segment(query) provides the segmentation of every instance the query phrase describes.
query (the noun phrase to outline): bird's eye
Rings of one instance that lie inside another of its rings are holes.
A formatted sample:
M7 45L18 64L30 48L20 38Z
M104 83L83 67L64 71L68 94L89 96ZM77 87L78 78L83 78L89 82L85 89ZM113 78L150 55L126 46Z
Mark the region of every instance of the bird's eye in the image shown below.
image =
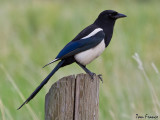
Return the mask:
M114 12L110 15L114 16L117 15L117 12Z
M111 18L115 19L115 16L119 13L115 12L111 12L113 13L109 13L108 16Z
M109 15L110 16L112 16L111 12Z

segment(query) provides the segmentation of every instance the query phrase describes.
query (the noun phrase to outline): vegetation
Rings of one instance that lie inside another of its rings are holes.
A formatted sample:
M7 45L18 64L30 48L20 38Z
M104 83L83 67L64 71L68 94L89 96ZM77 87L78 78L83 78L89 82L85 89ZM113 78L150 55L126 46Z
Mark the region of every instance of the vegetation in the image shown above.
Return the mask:
M16 110L21 104L33 91L54 67L55 63L43 69L42 66L54 59L60 50L80 32L83 28L92 23L100 12L107 9L113 9L118 11L127 15L128 17L117 21L115 26L113 38L109 46L102 55L88 66L88 68L98 74L99 73L103 74L104 83L100 85L100 112L99 114L100 120L136 120L136 114L143 116L146 114L160 116L160 95L158 94L160 90L160 76L159 72L160 64L160 55L159 48L160 42L159 38L160 28L160 17L159 13L160 9L158 0L146 0L148 1L140 0L133 1L125 0L116 0L112 1L106 0L87 0L77 1L71 0L66 2L62 0L58 1L21 1L17 0L13 1L5 1L1 0L0 3L0 119L5 120L32 120L44 120L44 98L50 87L55 81L64 76L84 72L80 67L75 64L61 69L53 76L49 82L31 102L18 111Z

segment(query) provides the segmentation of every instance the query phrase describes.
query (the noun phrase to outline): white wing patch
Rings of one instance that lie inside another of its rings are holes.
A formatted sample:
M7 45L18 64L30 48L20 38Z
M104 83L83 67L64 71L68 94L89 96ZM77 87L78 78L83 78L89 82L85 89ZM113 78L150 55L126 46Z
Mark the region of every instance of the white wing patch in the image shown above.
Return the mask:
M83 39L89 38L89 37L93 36L100 31L104 31L102 30L104 29L98 28L96 29L88 35L82 38Z

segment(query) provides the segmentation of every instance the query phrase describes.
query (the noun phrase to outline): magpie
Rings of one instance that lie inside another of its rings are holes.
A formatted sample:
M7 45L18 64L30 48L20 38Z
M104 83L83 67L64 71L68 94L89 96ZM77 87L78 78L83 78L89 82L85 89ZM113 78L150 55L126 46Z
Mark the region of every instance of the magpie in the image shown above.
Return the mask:
M90 25L84 29L70 42L62 49L54 60L44 66L45 67L48 65L57 61L60 61L56 66L51 72L41 83L29 97L18 109L20 109L23 105L28 103L29 101L35 97L35 96L49 80L56 71L60 68L73 63L77 63L84 71L90 75L93 80L95 73L91 72L90 70L86 68L87 63L88 64L98 57L105 49L109 44L111 40L113 32L115 22L118 18L127 17L126 15L119 13L113 10L106 10L102 12L101 12L96 20ZM100 79L102 79L101 76L102 75L98 75Z

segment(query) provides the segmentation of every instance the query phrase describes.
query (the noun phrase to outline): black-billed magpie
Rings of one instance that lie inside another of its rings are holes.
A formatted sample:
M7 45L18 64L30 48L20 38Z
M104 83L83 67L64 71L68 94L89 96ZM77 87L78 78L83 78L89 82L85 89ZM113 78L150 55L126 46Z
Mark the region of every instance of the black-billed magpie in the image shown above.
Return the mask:
M90 75L92 79L95 74L86 68L87 63L88 64L98 57L105 49L109 44L112 37L114 25L116 20L119 18L126 17L126 15L119 13L113 10L106 10L102 12L101 12L95 22L84 29L70 42L62 49L54 60L44 66L44 67L48 65L57 61L60 61L57 65L51 72L41 83L36 89L30 96L18 109L20 109L24 104L28 103L31 99L35 97L35 96L42 88L48 81L56 71L60 68L73 63L76 62L84 71ZM100 74L98 78L102 79Z

